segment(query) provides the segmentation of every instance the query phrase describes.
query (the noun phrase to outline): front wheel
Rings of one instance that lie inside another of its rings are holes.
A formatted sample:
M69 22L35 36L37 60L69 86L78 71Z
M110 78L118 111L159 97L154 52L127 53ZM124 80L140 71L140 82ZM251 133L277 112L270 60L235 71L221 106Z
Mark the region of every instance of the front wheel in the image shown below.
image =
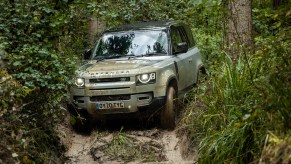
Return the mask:
M91 130L92 126L92 120L90 118L86 118L86 117L80 115L74 116L75 115L70 115L70 122L71 126L75 132L80 133L90 133L92 129Z
M177 111L178 103L177 96L177 92L173 86L171 86L167 88L166 102L163 108L162 109L160 117L160 124L162 129L165 129L172 130L175 128L177 120L177 116L178 112Z

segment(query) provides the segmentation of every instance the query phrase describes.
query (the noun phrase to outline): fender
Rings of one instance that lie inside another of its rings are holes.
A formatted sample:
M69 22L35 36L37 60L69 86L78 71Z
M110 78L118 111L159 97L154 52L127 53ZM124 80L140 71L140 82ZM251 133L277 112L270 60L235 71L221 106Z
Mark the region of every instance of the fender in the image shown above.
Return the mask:
M161 78L158 82L158 84L156 88L156 91L158 91L158 95L161 96L165 96L166 94L167 87L172 80L174 79L178 82L177 78L178 80L176 73L174 64L173 66L172 64L169 68L162 72L160 72L160 76Z

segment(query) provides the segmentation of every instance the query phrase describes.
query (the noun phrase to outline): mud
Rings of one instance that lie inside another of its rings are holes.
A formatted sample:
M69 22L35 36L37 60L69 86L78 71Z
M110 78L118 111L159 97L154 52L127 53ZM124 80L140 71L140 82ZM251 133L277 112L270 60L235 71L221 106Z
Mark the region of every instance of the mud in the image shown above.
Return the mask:
M170 131L161 130L154 127L146 129L138 128L131 126L137 124L134 122L130 122L122 126L112 128L110 125L105 125L102 129L94 128L90 134L79 134L72 130L68 123L60 125L58 129L61 140L67 149L65 156L67 159L66 164L101 163L107 164L122 163L167 163L171 164L182 163L195 163L197 160L197 153L188 151L189 149L189 140L185 134L177 133L178 130Z

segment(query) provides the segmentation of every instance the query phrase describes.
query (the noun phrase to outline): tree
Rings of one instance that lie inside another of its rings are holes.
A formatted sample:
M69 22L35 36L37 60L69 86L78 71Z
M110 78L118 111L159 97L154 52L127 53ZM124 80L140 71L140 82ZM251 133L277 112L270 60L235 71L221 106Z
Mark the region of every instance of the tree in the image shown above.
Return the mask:
M95 44L96 36L101 33L101 32L105 30L106 26L106 23L100 14L99 15L100 9L97 9L98 4L100 7L101 2L100 0L94 1L95 0L90 0L89 4L88 2L87 5L87 9L89 12L90 13L88 17L88 43L92 46ZM87 12L86 14L88 14ZM109 4L109 1L108 2Z
M253 44L252 33L252 8L251 4L252 4L251 0L230 0L228 6L229 10L228 25L228 43L230 47L230 51L229 51L235 61L239 53L241 53L241 50L250 50Z

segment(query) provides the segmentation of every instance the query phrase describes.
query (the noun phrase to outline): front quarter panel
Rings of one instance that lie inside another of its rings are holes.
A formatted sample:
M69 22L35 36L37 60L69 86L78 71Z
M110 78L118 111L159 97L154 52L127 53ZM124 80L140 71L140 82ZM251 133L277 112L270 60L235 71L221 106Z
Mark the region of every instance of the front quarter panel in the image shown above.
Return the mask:
M155 96L159 97L160 96L166 96L166 90L169 83L171 79L176 79L176 72L174 64L174 61L172 57L171 57L160 63L159 64L159 69L157 69L157 82L156 84L154 94L155 92Z

